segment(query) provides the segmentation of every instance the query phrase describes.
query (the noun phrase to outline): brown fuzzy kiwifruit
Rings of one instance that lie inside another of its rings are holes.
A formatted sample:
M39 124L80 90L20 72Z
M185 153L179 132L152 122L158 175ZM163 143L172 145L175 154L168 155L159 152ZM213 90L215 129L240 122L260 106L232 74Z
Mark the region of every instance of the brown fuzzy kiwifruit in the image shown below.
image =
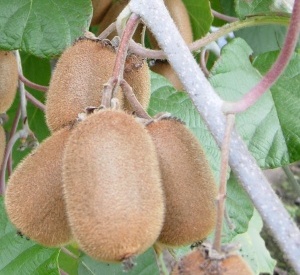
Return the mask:
M175 119L167 118L148 124L147 129L154 142L159 159L160 168L166 204L166 211L164 224L157 244L174 247L193 243L207 237L214 227L216 222L216 208L215 201L217 194L217 190L213 175L204 152L196 138L186 126L181 122Z
M208 257L203 251L199 250L195 250L186 256L176 264L172 271L171 275L207 275L211 274L220 275L252 275L254 274L248 265L240 255L236 254L225 256L224 258L216 260L210 259Z
M76 120L78 113L84 112L86 107L91 106L99 106L101 101L103 85L108 81L112 74L116 56L115 49L106 41L102 41L83 38L78 41L64 52L58 61L56 68L52 77L47 95L46 108L46 119L48 126L52 132L57 130L66 125L71 124ZM119 91L118 96L121 108L123 103L123 94Z
M1 167L3 160L6 144L6 139L5 132L1 124L0 126L0 170L1 168Z
M157 157L153 142L142 124L138 123L132 116L122 111L102 110L89 116L75 128L66 146L63 171L65 200L70 224L74 238L78 243L80 248L90 256L98 260L112 262L126 259L143 252L155 242L160 233L164 215L164 203Z
M13 102L16 94L18 82L18 67L17 63L16 58L12 52L6 51L0 51L0 113L4 113L5 112L9 109Z
M150 74L149 68L147 62L142 58L134 54L132 54L127 56L125 65L124 74L124 80L126 80L128 84L132 87L134 95L144 109L147 110L148 105L149 105L151 89ZM124 101L124 108L127 112L131 113L134 111L125 96Z
M174 21L177 27L185 42L189 44L193 42L193 35L188 12L182 0L164 0L166 6L170 13L170 15ZM177 75L171 66L167 61L158 61L154 65L149 68L153 71L166 77L177 90L185 90ZM149 35L150 42L153 49L158 49L159 45L151 33Z
M112 0L92 0L93 12L92 20L91 21L91 26L99 24L103 17L106 13L112 3Z
M17 167L9 179L5 195L5 205L8 216L12 223L25 235L31 239L45 246L59 246L68 243L71 239L71 232L68 224L63 197L62 174L62 165L63 152L65 145L70 133L69 129L64 128L54 134L41 143L37 149L23 160Z

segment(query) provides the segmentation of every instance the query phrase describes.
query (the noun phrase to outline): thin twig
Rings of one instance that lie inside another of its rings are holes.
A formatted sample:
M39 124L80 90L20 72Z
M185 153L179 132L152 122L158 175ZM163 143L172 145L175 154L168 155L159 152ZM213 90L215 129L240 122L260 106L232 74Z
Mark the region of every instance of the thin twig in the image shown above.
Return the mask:
M206 66L206 55L207 51L204 49L203 49L200 54L200 66L205 76L207 77L209 76L209 72Z
M142 106L137 99L130 85L123 79L120 84L125 96L129 102L135 112L138 117L147 119L151 119L151 118L143 108Z
M12 149L14 145L18 139L22 138L26 139L28 135L27 131L25 129L21 129L21 130L14 134L12 138L10 138L10 139L6 147L6 148L2 164L0 175L0 195L3 195L5 191L5 172L6 170L9 157L12 151Z
M133 13L128 20L125 28L122 35L116 58L112 75L107 84L104 85L104 87L101 105L105 107L110 107L110 102L111 98L116 97L117 92L120 85L120 82L123 78L123 73L129 45L129 42L133 35L139 22L139 16Z
M226 126L223 140L221 150L221 159L220 180L219 191L217 199L217 220L216 225L213 245L213 249L221 253L221 238L222 234L223 222L225 214L225 207L227 188L227 177L228 163L230 144L230 139L235 119L235 115L228 114L226 118Z
M61 247L61 251L65 254L75 259L76 259L80 258L77 256L66 248L67 247Z
M61 275L70 275L68 273L63 270L64 269L59 268L59 271Z
M284 171L290 184L291 184L294 190L297 194L297 196L300 196L300 186L291 170L289 167L290 166L283 166L282 168Z
M28 100L29 101L33 104L38 108L44 112L45 112L45 105L43 103L38 100L32 95L27 91L26 92L26 97Z
M211 9L213 16L217 18L221 19L228 22L234 22L239 20L238 18L226 15L218 12L212 9Z
M19 78L26 86L34 89L39 91L46 92L47 92L48 88L48 86L39 85L39 84L32 82L25 77L24 75L19 72Z
M255 16L244 19L246 20L232 22L232 23L224 25L215 32L208 34L204 37L189 44L189 48L191 52L198 51L212 42L227 34L240 29L248 27L264 25L274 25L274 24L287 26L289 23L289 17L285 15L277 16L275 20L274 16L267 15L265 16ZM161 50L155 50L147 49L143 47L139 44L133 41L130 41L130 51L142 57L154 59L162 59L160 60L167 59L166 54Z
M295 0L294 2L293 11L290 24L287 33L283 47L276 61L268 72L263 77L260 82L256 85L240 100L236 102L225 102L222 110L226 113L237 113L242 112L249 108L273 85L284 71L293 55L298 40L300 29L300 0Z
M17 111L14 118L12 126L10 131L9 138L10 140L16 132L21 115L21 108L20 103L17 110ZM11 150L9 157L7 167L8 176L10 176L12 173L12 152Z
M112 32L116 30L116 22L111 23L106 29L105 28L97 38L101 40L102 40L108 37Z

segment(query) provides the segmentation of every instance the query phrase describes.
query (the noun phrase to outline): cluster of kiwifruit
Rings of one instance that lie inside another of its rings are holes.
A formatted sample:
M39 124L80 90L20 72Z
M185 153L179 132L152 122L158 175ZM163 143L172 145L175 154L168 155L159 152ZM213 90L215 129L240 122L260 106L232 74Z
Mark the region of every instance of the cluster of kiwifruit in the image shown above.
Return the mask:
M118 108L93 108L101 105L102 89L112 74L116 56L116 50L109 41L82 37L62 54L53 73L47 95L46 108L46 121L52 133L36 150L25 158L14 171L8 182L5 199L6 210L11 221L23 234L46 246L60 246L75 240L83 251L95 259L105 261L120 261L143 252L155 243L159 246L175 247L192 243L205 238L215 226L216 210L215 204L216 186L209 166L204 153L197 140L184 124L177 119L165 116L145 121L135 116L134 111L120 90L117 96ZM127 56L124 72L124 78L132 88L137 99L145 110L148 106L150 95L150 78L147 63L140 57L131 54Z
M16 59L15 55L11 52L7 51L0 51L0 115L3 114L9 109L13 102L16 94L18 81L18 68ZM4 152L6 144L5 134L4 130L2 126L2 120L1 115L0 117L0 169L3 160Z
M129 0L107 1L100 1L92 0L93 4L94 12L92 20L92 25L99 25L99 34L109 26L112 22L116 21L117 17L127 4L128 4ZM193 43L193 35L188 12L182 0L163 0L169 12L184 40L188 44ZM177 75L170 65L167 60L156 60L151 62L150 69L153 71L166 77L177 90L185 90ZM158 49L160 48L156 40L153 36L151 32L147 30L147 35L149 39L150 45L152 49ZM143 25L139 24L134 34L133 38L136 42L141 43L142 36L141 36ZM110 39L117 35L116 30L107 37Z

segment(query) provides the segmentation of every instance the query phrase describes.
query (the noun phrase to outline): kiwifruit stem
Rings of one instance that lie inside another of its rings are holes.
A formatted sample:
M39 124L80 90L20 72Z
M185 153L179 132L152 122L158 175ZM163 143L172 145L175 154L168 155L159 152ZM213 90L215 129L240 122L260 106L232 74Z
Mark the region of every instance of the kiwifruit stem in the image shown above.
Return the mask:
M45 112L45 105L34 97L34 96L27 91L26 92L26 97L29 102L30 102L42 111Z
M40 85L30 81L31 80L28 80L19 70L19 79L27 86L36 90L44 92L47 92L48 88L47 86Z
M236 31L243 28L255 26L268 25L281 25L288 26L290 19L289 14L282 14L274 13L274 15L269 15L271 14L266 15L252 16L240 21L236 21L225 25L221 27L215 32L207 34L206 36L189 44L190 51L198 51L202 48L231 32ZM153 50L145 48L133 41L130 41L130 51L142 57L156 59L166 59L166 54L161 50Z
M210 53L205 49L202 49L200 55L200 66L205 76L208 77L209 73L209 72L206 66L207 60L206 56L208 56L206 55Z
M213 245L213 249L221 253L221 239L223 223L225 212L226 193L227 187L227 175L228 163L230 144L230 139L235 119L235 115L229 114L226 117L226 125L225 132L221 148L221 161L220 176L220 180L219 191L217 199L217 220L216 225Z
M136 14L132 13L128 20L123 32L122 35L119 47L117 53L115 64L112 77L117 80L117 81L113 89L113 97L116 97L116 94L118 90L118 86L120 85L120 81L123 79L123 75L126 57L127 57L127 53L129 45L129 42L133 35L140 20L140 17Z
M123 78L123 74L125 63L126 58L130 40L133 35L140 20L139 16L133 13L132 13L128 20L121 37L120 45L119 45L115 62L112 76L109 80L104 86L101 104L102 107L109 108L110 106L110 102L112 98L117 96L117 93L120 82Z
M101 33L97 38L101 40L102 40L108 37L116 28L116 22L111 23L102 33L101 31Z
M215 17L228 22L234 22L238 20L238 18L236 17L229 16L218 12L212 9L211 10L211 11L214 17Z
M276 61L268 72L264 76L259 83L254 86L242 99L236 102L224 102L223 107L223 111L226 113L236 113L243 112L254 104L276 81L284 71L288 64L293 54L298 40L300 29L300 0L295 0L293 8L293 12L291 17L291 21L289 26L283 47Z
M142 106L137 99L130 85L123 79L122 81L121 79L120 85L124 93L124 94L135 112L138 117L147 119L151 119L151 118L143 108Z
M6 170L9 157L12 151L12 149L17 140L21 138L25 139L28 137L28 133L25 129L21 129L21 130L14 134L10 139L6 147L4 156L1 168L0 177L0 195L2 195L4 194L6 185L5 184L5 172Z

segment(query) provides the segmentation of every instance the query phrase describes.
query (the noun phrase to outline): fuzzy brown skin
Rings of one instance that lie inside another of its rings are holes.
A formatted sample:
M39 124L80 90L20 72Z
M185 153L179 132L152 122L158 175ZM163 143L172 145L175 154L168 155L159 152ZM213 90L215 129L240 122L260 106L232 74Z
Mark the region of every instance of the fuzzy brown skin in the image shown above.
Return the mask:
M161 173L163 186L166 199L166 211L164 225L162 231L158 240L159 244L170 246L179 246L193 243L207 237L214 227L216 222L216 207L215 203L217 191L215 182L204 152L194 135L180 122L174 119L164 119L157 122L153 122L146 127L154 142L159 159Z
M237 255L231 255L224 259L219 261L210 261L205 258L200 250L195 250L183 258L173 269L171 275L212 275L210 274L219 275L254 275L254 274L248 265L241 256Z
M66 125L72 123L76 120L78 113L84 112L86 107L91 106L100 106L103 86L108 81L112 74L116 56L115 50L108 43L89 39L81 39L63 53L58 62L50 83L49 89L47 93L46 110L46 119L48 126L52 132L57 130ZM121 107L123 104L123 94L118 92L118 96Z
M140 57L132 54L127 57L125 65L124 74L124 78L132 88L135 95L137 99L145 110L147 110L149 104L151 91L150 73L148 65L146 61ZM125 97L124 102L124 108L128 113L132 113L134 111L129 103Z
M170 13L170 15L174 21L177 27L185 42L189 44L193 42L193 36L192 29L187 9L181 0L164 0L166 6ZM176 89L181 91L185 89L184 88L177 75L171 66L168 62L160 62L158 61L155 65L151 67L151 70L157 73L162 75L168 79ZM152 49L157 49L160 47L152 34L149 34L150 41Z
M41 143L39 147L22 161L15 170L9 179L5 197L5 205L8 216L12 223L25 235L31 239L45 246L59 246L68 243L71 239L71 232L68 224L63 197L62 174L62 164L63 152L67 140L69 136L69 129L62 129L51 136Z
M97 260L113 262L122 260L134 255L142 253L154 243L159 235L162 226L164 215L164 200L162 192L158 162L153 142L142 125L136 122L133 117L121 111L104 110L90 116L76 127L66 147L64 162L64 189L68 215L74 237L83 251Z
M6 139L5 132L1 124L0 127L0 169L3 161L3 160L6 144Z
M9 109L13 102L16 94L18 82L18 68L16 59L13 53L12 52L4 51L0 51L0 113L4 113Z
M92 0L93 12L93 14L91 24L92 26L95 25L99 24L102 19L105 15L109 8L112 3L112 0Z

